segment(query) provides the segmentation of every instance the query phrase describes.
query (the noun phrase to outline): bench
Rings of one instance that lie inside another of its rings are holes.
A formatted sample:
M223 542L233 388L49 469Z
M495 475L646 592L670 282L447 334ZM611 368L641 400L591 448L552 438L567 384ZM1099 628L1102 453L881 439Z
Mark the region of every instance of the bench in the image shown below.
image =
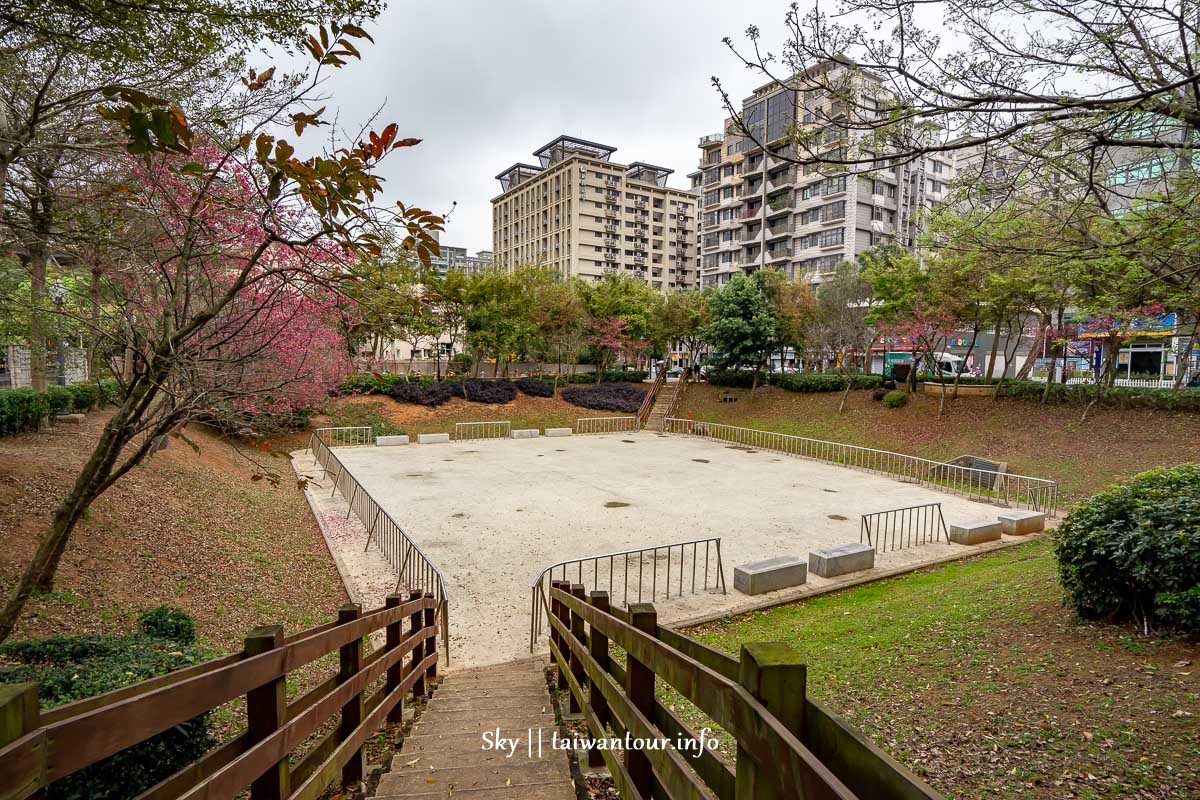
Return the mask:
M572 428L566 427L559 428L545 428L544 435L548 437L558 437L569 436L573 434Z
M807 577L807 565L796 556L783 556L762 561L736 566L734 570L734 581L735 589L743 594L754 595L805 584Z
M996 520L981 519L961 523L951 524L948 529L948 538L950 542L963 545L974 545L1001 539L1001 523Z
M376 437L376 446L391 446L408 445L410 440L408 435L382 435Z
M739 398L739 396L733 393L725 392L720 397L720 402L736 402Z
M448 443L450 440L450 433L423 433L417 435L417 444Z
M1001 525L1002 533L1010 535L1023 535L1045 531L1045 513L1027 510L1014 510L998 515L998 519Z
M514 429L509 431L509 439L526 439L537 438L541 435L539 429Z
M874 546L862 543L849 543L843 545L815 550L809 553L809 570L820 577L830 578L854 572L873 568L875 552Z

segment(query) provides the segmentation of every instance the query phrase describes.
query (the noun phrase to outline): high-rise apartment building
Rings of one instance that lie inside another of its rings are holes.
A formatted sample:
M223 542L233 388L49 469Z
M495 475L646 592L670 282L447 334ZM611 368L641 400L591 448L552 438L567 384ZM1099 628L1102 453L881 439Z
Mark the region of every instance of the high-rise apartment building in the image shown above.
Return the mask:
M564 275L600 281L606 274L622 273L642 277L654 288L667 294L695 285L697 272L696 195L690 191L666 186L671 170L641 162L623 165L610 160L616 148L562 135L535 152L539 165L516 163L497 176L503 192L493 199L493 249L497 265L509 269L522 264L544 264Z
M439 255L432 258L431 263L440 275L445 275L446 271L455 270L470 274L484 270L493 266L494 260L492 252L487 250L481 250L472 255L468 253L467 248L461 247L441 245Z
M877 168L866 173L861 167L844 169L825 164L796 165L799 155L791 134L799 132L810 151L837 160L840 153L863 158L860 135L845 123L878 113L887 103L886 90L876 78L862 71L846 72L843 83L854 88L833 98L819 84L829 85L834 76L826 74L815 80L816 71L846 70L833 62L817 66L785 85L766 84L744 100L741 115L752 136L740 131L733 119L726 120L725 132L701 137L700 171L692 173L693 187L701 193L701 284L724 284L733 274L768 267L779 268L793 278L818 283L834 271L839 263L872 246L892 242L914 247L922 212L946 197L954 170L953 158L934 157L907 164L892 163L880 152Z

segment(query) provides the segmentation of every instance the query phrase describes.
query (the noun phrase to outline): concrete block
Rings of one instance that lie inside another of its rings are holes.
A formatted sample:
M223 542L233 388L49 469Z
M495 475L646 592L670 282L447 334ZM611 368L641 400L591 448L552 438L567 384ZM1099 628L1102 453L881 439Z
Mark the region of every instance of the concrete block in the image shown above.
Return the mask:
M815 574L825 578L830 578L854 572L873 568L875 552L874 546L862 543L850 543L839 546L819 549L809 553L809 570Z
M785 588L806 584L808 566L797 556L783 556L758 562L736 566L734 570L734 579L735 589L747 595L756 595Z
M546 428L544 431L544 435L548 437L558 437L569 436L573 434L572 428L566 427L561 428Z
M449 443L451 436L447 433L425 433L421 434L417 434L417 444Z
M998 519L1001 525L1002 533L1010 535L1024 535L1043 531L1045 527L1045 513L1028 510L1014 510L998 515Z
M509 439L524 439L537 438L541 435L539 429L514 429L509 431Z
M408 435L382 435L376 437L376 446L391 446L408 445L410 441Z
M987 519L981 519L962 523L950 524L948 531L949 542L965 545L973 545L1000 539L1002 530L1000 521Z
M86 415L81 413L67 413L65 414L58 414L53 418L56 423L78 424L82 424L86 418Z

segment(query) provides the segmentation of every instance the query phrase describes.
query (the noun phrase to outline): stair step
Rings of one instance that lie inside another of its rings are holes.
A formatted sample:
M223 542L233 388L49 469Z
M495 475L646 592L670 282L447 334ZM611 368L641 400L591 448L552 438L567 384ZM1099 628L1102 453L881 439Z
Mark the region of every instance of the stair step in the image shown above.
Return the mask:
M531 730L535 731L539 728L556 729L555 719L553 713L543 714L521 713L515 709L512 713L502 713L495 715L482 715L477 712L464 712L451 715L438 715L419 722L413 729L413 735L454 735L474 732L480 738L485 731L493 731L499 727L502 736L526 738Z
M493 716L497 711L505 709L524 709L539 712L544 708L550 708L550 697L544 691L540 698L494 696L473 698L435 698L430 702L427 712L443 713L448 712L468 711Z
M432 800L436 798L466 798L470 800L575 800L574 783L570 780L564 780L531 785L517 785L478 789L452 789L448 786L438 787L426 792L392 795L376 794L377 800Z

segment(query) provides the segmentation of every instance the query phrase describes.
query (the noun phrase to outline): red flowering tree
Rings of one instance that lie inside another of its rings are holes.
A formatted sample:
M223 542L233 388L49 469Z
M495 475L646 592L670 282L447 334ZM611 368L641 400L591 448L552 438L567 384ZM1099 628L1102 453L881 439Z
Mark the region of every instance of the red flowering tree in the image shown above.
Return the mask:
M354 260L358 254L378 254L384 227L400 232L401 243L428 264L443 220L428 212L399 203L389 209L378 204L383 179L376 174L377 164L394 150L419 144L419 140L399 138L396 124L341 145L305 143L306 157L280 133L293 130L297 138L326 122L314 107L323 68L338 67L359 54L351 39L369 38L359 27L333 25L310 37L306 45L316 64L303 83L291 81L276 89L273 69L244 76L244 104L223 97L223 111L197 131L177 108L165 115L152 99L131 90L113 89L118 105L104 113L137 160L109 166L118 175L105 212L116 230L105 292L114 324L100 332L118 358L122 389L119 403L69 492L60 502L35 554L0 612L0 641L8 636L33 589L50 587L60 558L80 518L98 496L195 418L292 410L311 402L345 367L345 350L333 328L336 300L355 279ZM234 121L227 112L248 109Z
M605 317L592 320L588 342L600 355L599 374L600 379L606 373L616 357L639 358L650 344L646 340L633 338L629 331L629 324L625 319L618 317Z

